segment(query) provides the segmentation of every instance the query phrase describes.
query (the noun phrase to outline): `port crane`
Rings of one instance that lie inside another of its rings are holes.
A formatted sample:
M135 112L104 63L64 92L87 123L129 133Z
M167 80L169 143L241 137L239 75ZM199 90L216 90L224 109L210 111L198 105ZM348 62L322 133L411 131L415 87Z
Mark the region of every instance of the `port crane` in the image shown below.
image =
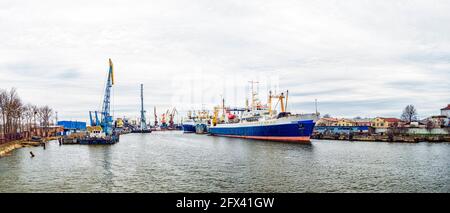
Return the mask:
M174 107L172 111L169 115L169 126L170 128L174 128L174 118L176 112L178 115L178 112L175 107Z
M110 113L111 104L110 103L111 93L111 89L114 84L114 73L113 64L111 59L109 59L109 68L107 80L106 85L101 112L95 111L89 111L90 121L91 126L99 126L105 134L107 136L108 136L112 135L113 131L112 125L113 123L113 119ZM101 117L100 118L100 120L98 114L100 113ZM95 117L95 121L94 119L92 113Z
M143 97L143 84L141 84L141 109L140 126L140 130L143 131L141 130L145 130L147 129L147 125L146 121L145 114L146 111L144 110Z
M158 125L158 121L156 109L156 105L154 108L154 119L155 117L154 124L155 129Z
M163 113L161 119L161 128L167 128L166 117L166 115L167 117L169 113L169 109L167 109L166 113Z

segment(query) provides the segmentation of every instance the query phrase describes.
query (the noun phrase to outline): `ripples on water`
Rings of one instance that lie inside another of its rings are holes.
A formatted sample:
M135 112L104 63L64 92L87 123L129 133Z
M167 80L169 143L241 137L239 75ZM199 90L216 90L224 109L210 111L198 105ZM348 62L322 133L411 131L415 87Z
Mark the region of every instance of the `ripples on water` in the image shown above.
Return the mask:
M23 148L14 151L11 156L0 158L0 192L450 192L450 143L434 144L427 143L409 144L330 141L312 141L311 145L244 140L191 134L184 134L180 132L154 132L150 134L133 134L123 135L120 142L112 146L60 145L56 142L50 142L45 150L41 147ZM36 157L29 158L29 151L35 153Z

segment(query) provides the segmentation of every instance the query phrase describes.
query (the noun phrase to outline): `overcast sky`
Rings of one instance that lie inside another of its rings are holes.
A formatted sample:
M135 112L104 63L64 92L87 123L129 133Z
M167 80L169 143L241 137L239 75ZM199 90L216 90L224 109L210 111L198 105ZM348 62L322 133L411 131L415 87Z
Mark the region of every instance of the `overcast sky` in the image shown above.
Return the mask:
M115 78L113 106L115 116L137 116L139 112L139 84L143 82L145 89L145 104L149 117L155 105L159 114L171 107L177 107L180 111L219 104L222 95L226 98L227 105L244 106L250 80L260 80L259 93L265 103L267 90L289 90L289 110L298 113L315 111L313 99L317 99L320 113L343 117L399 116L406 104L416 105L420 118L439 113L439 109L450 103L450 1L376 0L335 1L265 0L230 0L88 1L47 1L0 0L0 88L16 88L25 102L51 106L57 111L60 119L88 120L88 111L100 109L108 67L108 58L112 58L115 68Z

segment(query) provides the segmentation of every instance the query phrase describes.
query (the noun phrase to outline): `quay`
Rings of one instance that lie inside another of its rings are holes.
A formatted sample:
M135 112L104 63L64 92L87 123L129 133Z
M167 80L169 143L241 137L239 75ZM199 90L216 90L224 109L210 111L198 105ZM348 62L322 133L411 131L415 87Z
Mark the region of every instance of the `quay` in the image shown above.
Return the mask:
M311 138L319 140L332 140L351 141L355 141L378 142L404 142L408 143L427 142L431 142L435 143L442 142L450 142L450 136L444 135L380 135L358 134L347 134L343 133L339 134L323 134L317 133L319 134L313 134Z

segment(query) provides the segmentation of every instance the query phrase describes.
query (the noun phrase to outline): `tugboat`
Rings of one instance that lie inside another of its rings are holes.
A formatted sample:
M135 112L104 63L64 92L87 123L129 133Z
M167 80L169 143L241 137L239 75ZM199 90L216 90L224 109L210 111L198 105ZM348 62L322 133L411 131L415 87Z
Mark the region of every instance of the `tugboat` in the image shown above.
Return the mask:
M118 142L119 140L120 135L118 133L114 132L110 135L108 135L103 131L101 126L88 126L87 129L88 135L84 137L78 138L77 140L79 144L94 145L103 145L114 144Z
M318 113L304 114L292 114L286 111L288 92L277 95L273 95L269 91L268 101L268 105L262 105L257 97L257 93L252 90L252 103L251 107L230 109L225 107L224 100L222 107L215 107L212 125L208 129L208 134L215 136L221 136L261 140L279 141L305 143L309 143L314 127L319 115ZM277 111L272 109L272 98L277 98L281 108L281 112L277 114ZM219 109L223 110L221 119L218 118ZM286 98L286 103L283 102Z

